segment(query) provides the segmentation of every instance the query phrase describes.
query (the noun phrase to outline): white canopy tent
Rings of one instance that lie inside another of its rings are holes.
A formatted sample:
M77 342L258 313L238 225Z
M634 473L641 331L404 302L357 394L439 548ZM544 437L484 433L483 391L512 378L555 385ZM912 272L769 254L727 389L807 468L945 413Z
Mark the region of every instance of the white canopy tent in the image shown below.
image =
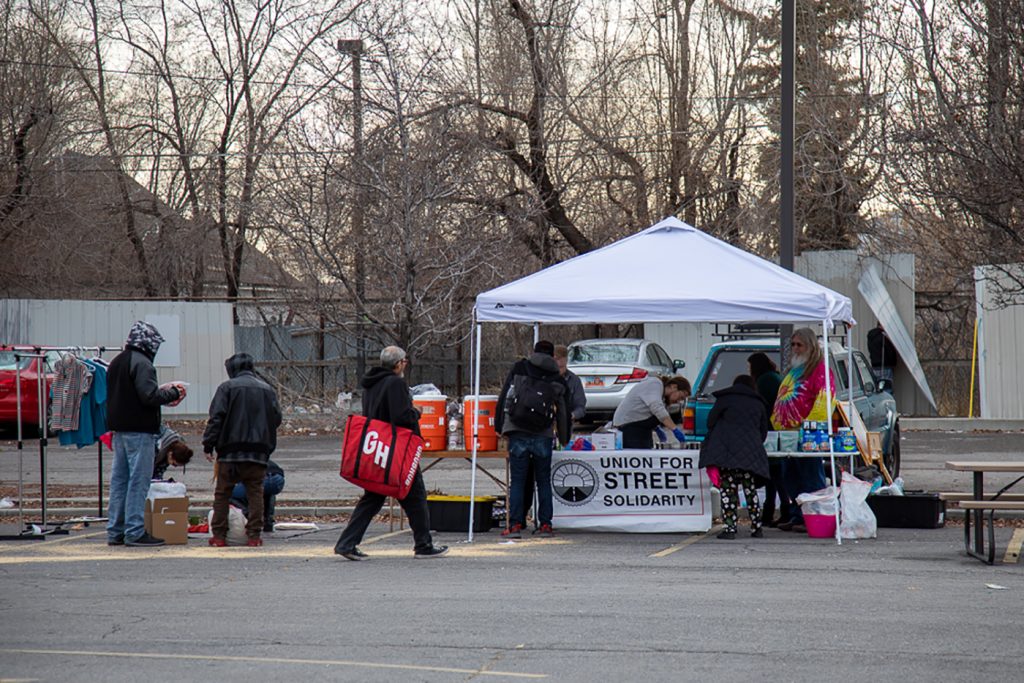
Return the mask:
M824 334L838 322L853 324L851 299L671 217L643 231L602 248L571 259L478 295L473 312L474 332L472 350L474 396L480 395L480 355L482 322L567 324L639 322L775 322L784 323L813 322L822 324ZM477 438L473 438L469 541L473 539L472 524L476 482ZM828 364L828 344L824 344L826 359ZM835 482L834 456L832 477Z

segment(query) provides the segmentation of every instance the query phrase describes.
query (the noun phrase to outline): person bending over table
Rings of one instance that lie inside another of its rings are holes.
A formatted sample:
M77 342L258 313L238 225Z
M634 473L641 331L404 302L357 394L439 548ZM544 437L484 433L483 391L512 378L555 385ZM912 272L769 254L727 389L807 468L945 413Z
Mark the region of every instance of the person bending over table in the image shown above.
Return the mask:
M738 491L742 487L746 499L754 538L763 538L757 487L770 480L769 463L764 443L768 430L768 418L764 404L751 375L738 375L731 386L713 393L716 401L708 416L708 432L700 450L699 468L719 467L722 515L726 528L716 537L725 540L736 539Z
M783 379L779 389L771 419L773 430L790 430L799 429L805 420L824 421L829 419L824 357L814 331L809 328L796 329L790 340L792 367ZM787 493L793 499L788 522L779 524L778 528L785 531L806 531L801 511L795 500L801 494L815 491L825 487L824 469L821 458L788 458L783 467L783 477ZM834 401L835 385L833 380L829 387Z
M663 443L667 441L667 436L659 429L660 425L671 431L680 442L684 442L684 433L672 420L668 411L668 406L685 400L691 393L691 386L688 380L679 376L664 377L648 376L637 384L626 396L615 411L612 422L623 434L623 449L653 449L652 431L657 429L659 438Z

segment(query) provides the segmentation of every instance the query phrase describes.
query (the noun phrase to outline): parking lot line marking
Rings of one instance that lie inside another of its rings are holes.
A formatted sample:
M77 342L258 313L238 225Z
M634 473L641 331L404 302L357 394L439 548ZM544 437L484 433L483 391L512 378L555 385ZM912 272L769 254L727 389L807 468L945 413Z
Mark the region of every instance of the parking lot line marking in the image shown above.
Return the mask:
M548 674L539 674L446 667L368 662L353 660L312 659L232 656L122 652L63 650L25 649L5 649L0 651L12 654L34 654L52 656L114 657L121 658L156 659L199 661L258 663L277 664L300 664L356 667L365 668L461 674L467 674L477 676L495 676L536 679L548 678Z
M1024 545L1024 529L1019 528L1014 530L1013 535L1009 543L1003 559L1003 563L1018 563L1021 552L1022 545Z
M273 560L292 558L312 559L321 558L341 561L333 552L333 546L292 546L275 542L258 548L235 546L224 548L209 547L204 543L184 545L174 545L151 548L110 548L96 544L35 545L23 547L23 553L0 555L0 566L8 565L51 564L90 561L140 561L157 559L164 561L183 559L236 560L241 557L258 558ZM502 557L526 548L572 543L565 539L545 539L511 545L484 543L453 545L450 552L452 558L465 557L469 558ZM412 549L381 543L370 552L374 558L412 558ZM380 540L402 532L394 532L369 539L369 541Z
M650 558L658 558L665 557L702 540L709 538L712 534L716 533L723 528L722 524L711 528L707 533L689 538L679 543L649 555Z

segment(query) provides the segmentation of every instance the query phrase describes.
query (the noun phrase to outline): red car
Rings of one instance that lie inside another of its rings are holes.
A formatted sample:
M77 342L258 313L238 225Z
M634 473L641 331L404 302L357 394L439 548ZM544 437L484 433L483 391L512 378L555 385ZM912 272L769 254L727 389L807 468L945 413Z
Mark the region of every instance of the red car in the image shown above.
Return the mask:
M60 356L54 351L42 351L46 359L32 358L20 358L17 370L15 364L15 351L33 353L34 347L25 345L0 346L0 428L13 431L17 430L17 380L20 374L21 384L21 399L23 435L36 432L39 425L39 412L37 394L37 384L40 368L44 369L48 403L50 390L54 377L54 365Z

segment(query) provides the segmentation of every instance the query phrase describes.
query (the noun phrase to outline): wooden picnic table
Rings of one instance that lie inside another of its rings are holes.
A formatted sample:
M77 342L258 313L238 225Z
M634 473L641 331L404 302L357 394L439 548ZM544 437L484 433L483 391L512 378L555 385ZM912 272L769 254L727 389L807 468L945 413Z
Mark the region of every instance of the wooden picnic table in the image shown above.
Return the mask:
M944 464L946 469L973 473L973 486L972 495L974 501L984 501L985 492L984 487L984 477L986 473L1024 473L1024 461L948 461ZM984 538L981 533L983 522L984 509L974 507L973 511L968 510L965 514L974 516L975 527L974 550L971 554L980 559L984 560ZM970 520L968 519L964 521L969 531ZM1017 483L1021 479L1019 478L1005 488ZM968 552L972 550L968 547Z

